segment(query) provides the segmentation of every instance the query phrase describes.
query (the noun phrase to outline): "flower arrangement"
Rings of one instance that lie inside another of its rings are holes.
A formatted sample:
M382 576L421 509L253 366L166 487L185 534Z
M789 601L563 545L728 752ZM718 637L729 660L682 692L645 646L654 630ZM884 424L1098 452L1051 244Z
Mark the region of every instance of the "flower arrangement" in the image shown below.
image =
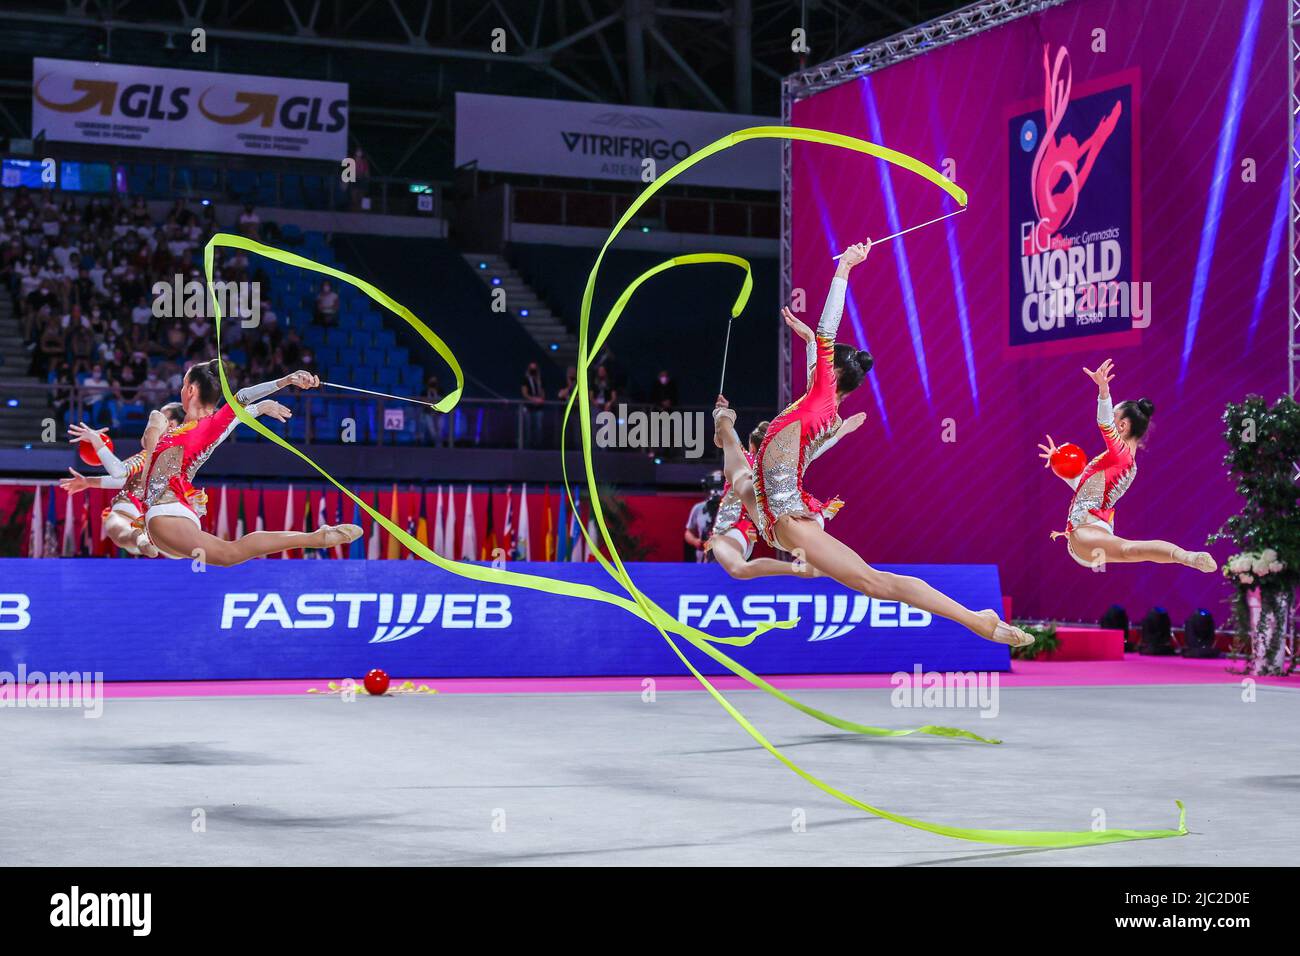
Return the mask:
M1279 558L1276 550L1270 548L1257 552L1246 552L1235 555L1228 560L1222 569L1224 576L1244 585L1254 585L1270 574L1277 575L1286 570L1286 565Z
M1300 404L1285 394L1271 405L1258 395L1250 395L1240 402L1227 404L1223 417L1229 450L1223 462L1243 502L1239 513L1231 516L1210 540L1229 539L1242 550L1225 563L1223 574L1234 587L1232 604L1236 635L1236 656L1245 661L1247 674L1278 675L1293 673L1300 659L1292 648L1297 587L1300 583L1300 484L1296 479L1300 453Z

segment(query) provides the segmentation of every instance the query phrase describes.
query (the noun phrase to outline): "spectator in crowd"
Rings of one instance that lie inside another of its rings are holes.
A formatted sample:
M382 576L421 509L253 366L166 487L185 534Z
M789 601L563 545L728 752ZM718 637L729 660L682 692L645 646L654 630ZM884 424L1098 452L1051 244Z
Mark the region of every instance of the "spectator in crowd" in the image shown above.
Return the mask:
M650 396L651 404L660 410L670 411L675 407L678 401L678 392L676 383L667 370L661 370L658 375L651 389Z
M577 376L576 367L572 366L568 366L566 370L566 380L565 384L558 392L557 397L560 401L567 402L570 396L577 387Z
M612 411L618 400L618 395L606 366L602 365L597 368L596 373L591 385L590 398L595 412Z
M421 407L420 428L421 441L433 447L451 443L447 441L448 423L448 415L437 411L428 405ZM424 401L432 404L441 400L442 394L437 376L430 376L426 383L426 390L423 397Z
M102 419L107 412L112 425L111 416L115 407L109 400L111 384L104 376L103 366L97 362L91 368L90 373L82 382L82 398L86 408L88 421L95 427L100 427Z
M156 408L164 404L171 394L168 384L159 377L159 368L151 365L147 370L145 377L137 392L137 400L148 408Z
M241 235L254 240L258 239L260 234L261 221L252 203L247 203L238 219L238 228Z
M523 403L520 409L523 447L533 448L541 445L543 436L545 405L545 393L538 363L533 361L527 366L520 390Z
M370 164L361 147L357 146L353 154L352 159L355 165L355 182L349 184L349 203L352 211L361 211L369 208L364 201L369 198L370 178Z
M328 327L333 327L338 325L339 301L338 293L334 291L330 282L325 279L316 298L315 315L317 324Z

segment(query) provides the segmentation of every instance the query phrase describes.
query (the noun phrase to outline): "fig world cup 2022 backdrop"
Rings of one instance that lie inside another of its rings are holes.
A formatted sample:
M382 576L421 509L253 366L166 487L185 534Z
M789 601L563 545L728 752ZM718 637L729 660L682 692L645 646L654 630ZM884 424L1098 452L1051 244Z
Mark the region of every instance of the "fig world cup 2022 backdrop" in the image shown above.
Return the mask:
M1134 210L1138 200L1133 153L1135 113L1132 82L1107 83L1092 93L1072 92L1069 58L1062 46L1050 66L1044 53L1048 93L1035 109L1014 115L1008 124L1008 236L1010 241L1009 344L1015 347L1125 332L1142 326L1149 313L1135 269L1135 253L1139 246Z
M791 104L791 123L871 140L925 161L969 193L967 211L877 247L853 273L839 339L871 350L876 363L865 384L843 402L843 417L865 410L867 423L808 468L809 492L846 500L830 529L874 563L996 563L1015 616L1094 621L1114 602L1138 619L1159 603L1179 625L1199 607L1227 622L1230 590L1223 578L1168 565L1109 565L1103 573L1079 567L1049 534L1065 527L1070 488L1042 467L1037 442L1077 442L1090 457L1103 450L1095 419L1097 389L1081 370L1113 359L1115 400L1150 398L1156 409L1133 483L1118 506L1115 532L1131 539L1165 539L1196 550L1242 505L1224 471L1223 406L1254 392L1275 399L1287 390L1287 57L1285 0L1221 0L1217 2L1072 0L860 76ZM841 149L797 142L791 146L790 278L814 322L845 244L894 233L958 208L939 188L917 176ZM778 335L779 317L751 308L752 330ZM792 339L793 389L803 388L802 344ZM1048 290L1069 311L1045 313Z

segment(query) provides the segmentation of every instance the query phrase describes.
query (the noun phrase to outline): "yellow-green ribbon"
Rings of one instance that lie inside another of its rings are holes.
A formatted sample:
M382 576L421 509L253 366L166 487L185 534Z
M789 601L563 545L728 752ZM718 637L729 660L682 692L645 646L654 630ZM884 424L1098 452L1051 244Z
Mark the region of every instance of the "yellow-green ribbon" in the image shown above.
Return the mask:
M612 604L664 630L679 634L744 679L804 713L840 729L868 736L891 737L919 734L969 739L994 745L1000 741L957 728L934 725L901 729L881 728L849 721L810 707L769 684L712 646L718 643L744 647L768 630L793 628L798 620L763 623L746 635L730 637L713 636L678 622L670 613L647 600L644 605L596 587L443 558L373 508L327 472L310 457L259 422L235 401L225 374L224 362L219 364L223 393L239 419L272 441L297 455L354 502L413 553L445 570L468 578ZM457 389L437 404L438 409L448 412L460 398L464 373L448 346L412 312L363 279L306 258L235 234L215 234L205 249L204 264L210 283L216 247L240 248L283 263L325 274L359 289L404 319L449 363L457 378ZM676 263L727 262L743 267L747 277L736 307L736 315L743 308L753 284L748 261L718 253L677 257ZM673 264L666 263L636 280L622 296L606 327L611 329L636 288L649 276ZM219 301L214 297L218 352L220 356L222 315ZM594 548L593 553L610 574L617 574ZM590 433L584 440L584 454L590 456ZM566 469L566 492L572 504Z
M712 155L749 140L766 139L796 140L840 147L870 155L909 170L941 187L963 206L967 203L966 193L928 165L905 154L842 134L792 127L754 127L721 137L672 167L644 190L623 214L603 244L588 277L581 305L579 334L578 395L587 395L587 370L597 345L589 344L591 307L597 275L605 254L625 226L660 189L683 172ZM1179 801L1180 816L1178 830L1029 831L968 829L918 820L873 807L829 785L797 765L772 744L691 663L662 626L659 633L707 691L761 746L802 778L829 795L866 812L914 828L976 842L1045 847L1063 847L1179 836L1186 834L1184 806ZM590 402L578 402L583 442L583 459L592 511L613 565L605 565L648 615L654 606L634 585L614 547L601 508L590 450ZM612 331L613 324L608 319L598 334L597 344ZM720 655L716 648L706 649L711 656Z
M867 736L894 737L918 734L969 739L992 744L1002 743L998 739L984 737L967 730L936 725L905 729L886 729L852 722L812 707L778 689L713 646L712 642L699 640L694 634L683 633L684 638L723 666L752 685L813 718L840 729ZM702 264L732 264L744 269L745 277L730 314L733 320L743 312L753 288L751 264L743 258L723 253L684 254L664 261L645 271L624 288L604 320L595 340L587 351L583 371L589 368L633 296L646 281L676 266ZM576 515L577 507L570 485L564 444L570 418L577 396L587 394L584 388L572 390L564 411L561 430L561 462L565 492L571 509ZM609 574L629 588L632 582L620 565L616 569L603 554L579 521L579 527L589 551ZM652 609L659 615L672 617L643 594L637 592L641 606ZM593 509L599 508L599 495L592 486ZM584 453L590 446L589 429L584 429ZM611 554L616 555L612 542L605 538ZM793 627L798 621L781 622L783 627Z
M792 626L794 622L768 624L741 638L716 638L680 623L648 599L635 586L612 542L601 507L592 461L590 403L579 402L583 460L592 511L611 561L591 550L631 596L631 601L589 586L444 559L367 504L302 452L248 414L235 400L223 364L219 363L222 392L240 420L305 461L416 555L448 571L472 579L500 583L616 605L654 625L696 679L757 742L792 771L830 796L873 815L910 827L960 839L999 844L1062 847L1179 836L1187 833L1182 803L1178 830L1031 831L967 829L914 819L871 806L835 788L799 767L779 750L704 677L669 636L669 631L682 637L744 679L819 720L860 733L892 736L920 732L985 739L968 732L946 728L890 731L853 724L803 705L742 667L712 645L718 643L745 644L771 628ZM604 243L588 278L581 307L577 396L587 394L587 375L592 353L609 334L635 288L652 275L678 264L728 261L746 268L746 283L732 317L740 313L752 285L747 263L737 257L684 256L656 266L626 290L602 327L595 345L589 344L590 314L596 276L606 251L630 219L665 184L704 158L748 140L768 138L806 141L841 147L871 155L912 171L937 184L965 206L967 194L929 166L905 154L847 136L802 128L759 127L736 132L717 140L671 168L633 202ZM367 282L316 262L236 235L216 234L205 247L205 271L211 289L214 249L219 246L241 248L291 265L330 275L360 289L409 323L453 369L458 387L435 406L443 412L455 407L463 387L463 373L447 345L412 313ZM222 319L219 300L212 291L219 356ZM565 492L572 498L565 471ZM573 403L572 396L565 414L566 422Z

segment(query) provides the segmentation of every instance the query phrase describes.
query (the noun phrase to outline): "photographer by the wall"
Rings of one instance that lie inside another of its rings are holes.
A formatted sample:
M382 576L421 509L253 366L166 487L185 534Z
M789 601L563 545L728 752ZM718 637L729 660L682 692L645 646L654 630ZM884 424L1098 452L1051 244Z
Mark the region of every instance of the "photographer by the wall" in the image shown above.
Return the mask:
M703 563L712 559L703 546L711 533L721 502L725 480L720 470L716 470L701 480L701 485L708 494L707 498L693 506L686 523L684 537L685 546L683 560Z

